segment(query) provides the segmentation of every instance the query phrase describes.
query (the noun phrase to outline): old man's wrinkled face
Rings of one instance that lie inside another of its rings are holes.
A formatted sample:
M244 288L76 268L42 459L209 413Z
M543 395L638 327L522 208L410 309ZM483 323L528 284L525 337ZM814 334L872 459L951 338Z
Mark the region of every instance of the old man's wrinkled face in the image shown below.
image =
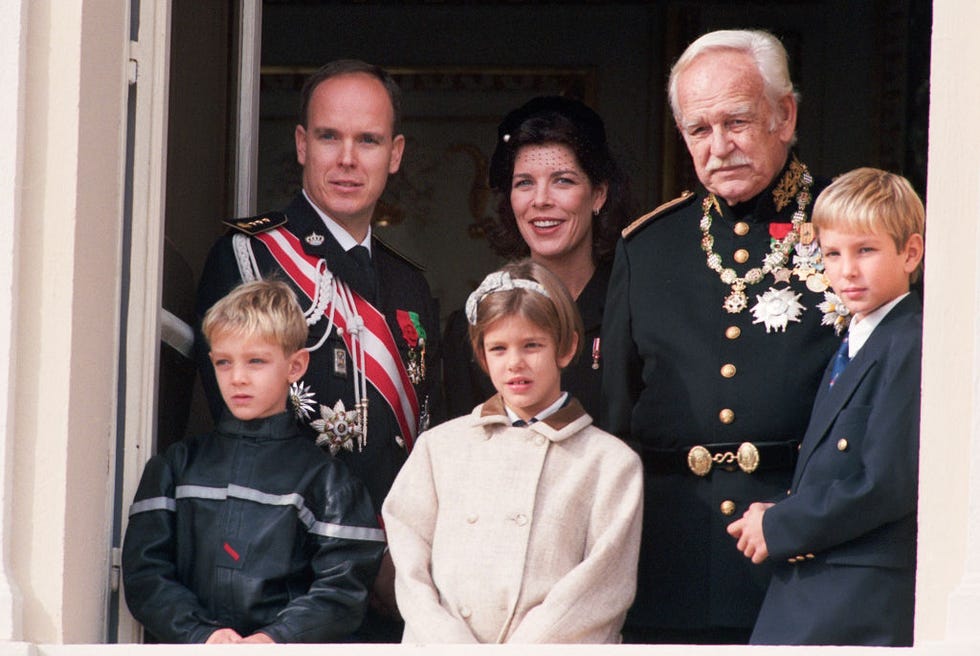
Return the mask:
M677 80L678 125L692 158L698 178L707 189L733 204L751 199L767 187L783 167L795 132L796 101L789 93L774 108L765 96L763 80L750 55L741 52L724 50L706 52L695 59Z

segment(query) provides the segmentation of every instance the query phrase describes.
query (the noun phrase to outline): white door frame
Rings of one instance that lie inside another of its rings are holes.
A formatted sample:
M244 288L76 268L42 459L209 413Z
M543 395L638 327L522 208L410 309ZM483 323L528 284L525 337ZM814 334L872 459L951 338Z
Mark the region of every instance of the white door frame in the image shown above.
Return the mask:
M116 494L121 494L120 516L115 519L122 535L125 531L129 501L134 497L145 463L155 452L163 262L167 157L167 137L170 61L171 7L169 2L139 2L139 37L130 43L131 89L136 99L131 133L133 137L130 280L126 317L124 437L123 456L117 459L123 469ZM240 216L251 213L255 207L258 136L259 81L261 46L261 0L238 0L238 98L236 114L235 212ZM142 628L132 617L120 598L116 641L124 643L141 642ZM119 553L116 549L112 563L118 565Z

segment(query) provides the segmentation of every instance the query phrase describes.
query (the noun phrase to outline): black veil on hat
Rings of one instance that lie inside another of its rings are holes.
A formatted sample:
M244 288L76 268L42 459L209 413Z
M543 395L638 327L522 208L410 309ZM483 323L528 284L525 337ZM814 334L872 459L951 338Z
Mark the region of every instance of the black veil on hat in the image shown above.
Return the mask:
M589 153L606 148L606 135L603 121L595 111L580 101L562 96L540 96L532 99L520 107L508 113L498 127L498 137L496 146L490 162L488 178L490 188L499 191L509 189L511 175L517 150L522 146L531 143L535 144L549 141L546 134L550 131L574 135L582 152Z

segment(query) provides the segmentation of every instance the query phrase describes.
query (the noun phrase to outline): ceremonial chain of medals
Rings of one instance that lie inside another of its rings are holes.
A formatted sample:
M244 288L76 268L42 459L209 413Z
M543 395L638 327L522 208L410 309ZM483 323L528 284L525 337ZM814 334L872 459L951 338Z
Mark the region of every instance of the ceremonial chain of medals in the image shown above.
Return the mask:
M796 185L795 201L797 206L792 218L789 232L781 239L771 239L770 252L763 257L762 266L751 268L741 277L731 268L722 266L721 255L714 251L714 239L710 233L713 209L720 215L721 209L716 196L710 193L702 203L703 214L700 222L702 250L707 254L706 263L732 291L724 298L723 307L729 314L738 314L749 306L745 288L763 281L771 272L776 282L788 283L791 276L796 274L812 292L824 292L825 301L817 306L824 313L823 324L832 325L838 334L845 328L849 319L847 310L832 291L828 291L819 249L813 238L812 226L806 222L806 209L813 199L810 191L813 180L806 166L794 159L787 175L774 192L777 211L788 203L791 190ZM757 297L757 303L752 309L756 323L763 323L768 331L785 331L789 321L798 322L805 307L799 301L801 294L794 294L791 288L776 289L772 287ZM787 267L790 256L795 251L792 270Z
M749 270L744 277L739 277L733 269L722 267L720 254L713 250L714 240L710 233L712 222L712 207L721 215L721 209L714 194L709 194L702 203L703 214L700 223L702 234L701 246L707 255L707 266L719 274L720 280L731 287L731 293L725 298L724 307L729 313L739 313L747 307L748 301L745 292L747 286L759 283L771 272L784 267L794 246L800 239L800 227L805 219L805 210L811 200L810 189L812 178L806 166L801 164L802 170L801 180L802 184L796 196L797 208L792 218L790 232L781 240L773 240L770 251L763 259L763 265Z

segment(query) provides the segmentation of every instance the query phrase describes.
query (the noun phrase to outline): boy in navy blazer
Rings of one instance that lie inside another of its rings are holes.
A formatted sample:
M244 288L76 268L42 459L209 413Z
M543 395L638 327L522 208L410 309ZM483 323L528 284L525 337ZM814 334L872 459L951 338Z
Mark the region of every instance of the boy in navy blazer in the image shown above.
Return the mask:
M772 558L775 570L751 638L753 644L912 645L913 630L921 348L921 301L910 285L919 275L923 252L924 210L920 200L904 177L865 167L840 176L816 199L812 223L819 239L827 278L834 290L822 305L826 323L851 324L838 352L824 373L787 496L774 503L755 503L727 530L737 541L737 548L756 564Z

